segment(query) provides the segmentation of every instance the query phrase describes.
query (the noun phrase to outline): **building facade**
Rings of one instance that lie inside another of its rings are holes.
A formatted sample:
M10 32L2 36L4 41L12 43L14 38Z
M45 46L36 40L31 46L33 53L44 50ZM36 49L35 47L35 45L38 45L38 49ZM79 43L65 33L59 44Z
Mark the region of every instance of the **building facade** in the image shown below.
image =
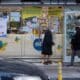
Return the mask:
M25 0L20 1L14 0L3 0L1 1L0 10L0 24L1 28L0 33L0 40L2 44L0 50L0 56L5 57L14 57L21 58L19 57L30 58L40 58L41 56L41 43L40 39L44 38L42 36L47 28L48 27L50 27L53 33L53 39L55 43L55 44L53 47L53 53L52 58L57 59L61 59L65 62L69 62L71 56L70 56L72 52L71 51L71 47L70 43L71 37L75 32L74 28L78 25L79 27L80 23L79 24L80 18L79 20L80 13L79 2L76 2L76 0L50 0L38 1L36 0L32 1L28 1L28 2ZM76 55L76 61L80 61L78 57ZM39 41L34 44L35 40L37 40L38 39ZM75 5L78 4L77 6Z

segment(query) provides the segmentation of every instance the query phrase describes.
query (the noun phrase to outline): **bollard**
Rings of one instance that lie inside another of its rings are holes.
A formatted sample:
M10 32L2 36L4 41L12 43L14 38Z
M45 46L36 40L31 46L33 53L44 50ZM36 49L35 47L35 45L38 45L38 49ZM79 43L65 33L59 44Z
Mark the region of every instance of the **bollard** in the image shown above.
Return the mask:
M57 63L59 64L58 71L58 80L62 80L62 63L61 62Z

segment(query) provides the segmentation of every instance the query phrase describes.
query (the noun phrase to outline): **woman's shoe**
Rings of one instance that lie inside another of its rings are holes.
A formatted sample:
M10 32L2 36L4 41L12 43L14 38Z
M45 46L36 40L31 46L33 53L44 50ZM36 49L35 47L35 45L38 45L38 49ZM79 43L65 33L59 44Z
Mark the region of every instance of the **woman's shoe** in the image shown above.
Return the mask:
M52 64L52 61L50 60L46 61L50 64Z
M42 64L48 65L48 62L46 61Z

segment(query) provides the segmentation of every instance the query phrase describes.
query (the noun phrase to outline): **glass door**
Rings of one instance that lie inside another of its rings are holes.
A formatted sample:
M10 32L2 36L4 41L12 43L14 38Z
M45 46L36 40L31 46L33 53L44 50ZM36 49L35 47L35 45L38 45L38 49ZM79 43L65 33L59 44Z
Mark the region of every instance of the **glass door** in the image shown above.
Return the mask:
M72 52L71 47L71 39L72 37L75 33L75 27L80 25L80 17L79 19L80 15L80 11L68 11L70 12L65 12L65 13L64 17L65 15L64 23L64 34L65 32L64 37L64 62L70 62ZM80 61L80 59L77 55L75 58L75 62L76 62Z

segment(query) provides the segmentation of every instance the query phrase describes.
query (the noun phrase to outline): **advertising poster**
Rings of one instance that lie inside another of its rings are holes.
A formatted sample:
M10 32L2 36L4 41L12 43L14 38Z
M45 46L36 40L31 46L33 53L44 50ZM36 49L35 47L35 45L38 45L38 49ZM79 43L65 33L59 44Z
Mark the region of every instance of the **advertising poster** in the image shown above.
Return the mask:
M7 19L2 17L0 19L0 37L5 37L7 34Z
M20 22L20 12L11 12L10 15L10 21L13 21Z

